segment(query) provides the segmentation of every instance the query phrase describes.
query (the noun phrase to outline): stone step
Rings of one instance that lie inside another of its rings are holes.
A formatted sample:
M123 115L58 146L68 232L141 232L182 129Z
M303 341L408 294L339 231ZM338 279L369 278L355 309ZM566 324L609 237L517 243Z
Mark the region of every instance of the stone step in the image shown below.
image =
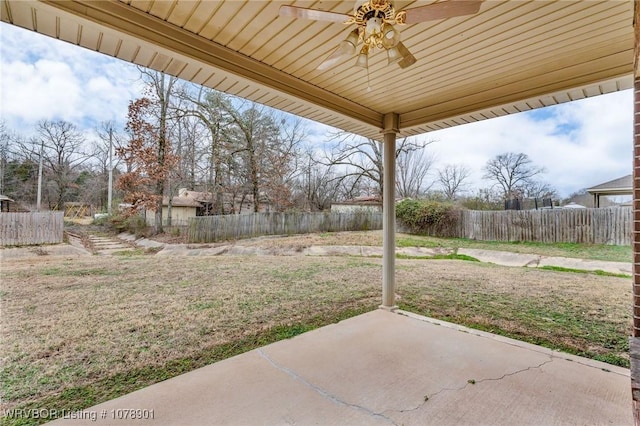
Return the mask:
M95 254L102 255L110 255L115 252L130 251L134 250L135 248L123 241L117 238L100 236L90 235L88 238L89 243L92 247Z
M134 248L130 247L126 247L124 248L114 248L110 249L98 250L97 249L96 254L102 256L109 255L113 255L114 253L118 253L127 252L135 250Z

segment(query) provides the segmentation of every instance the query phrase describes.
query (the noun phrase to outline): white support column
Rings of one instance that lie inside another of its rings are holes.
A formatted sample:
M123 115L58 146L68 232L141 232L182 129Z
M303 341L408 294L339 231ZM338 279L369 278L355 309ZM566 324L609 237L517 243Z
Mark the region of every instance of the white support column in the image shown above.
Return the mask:
M635 39L634 62L634 100L633 165L633 285L633 330L630 339L630 368L631 390L634 421L636 426L640 426L640 1L634 1L634 25Z
M383 152L384 169L383 184L383 285L382 308L389 309L395 309L395 245L396 247L395 234L396 230L395 223L395 177L396 159L395 155L396 147L396 137L399 125L398 114L386 114L384 117L384 127L383 131L384 135Z

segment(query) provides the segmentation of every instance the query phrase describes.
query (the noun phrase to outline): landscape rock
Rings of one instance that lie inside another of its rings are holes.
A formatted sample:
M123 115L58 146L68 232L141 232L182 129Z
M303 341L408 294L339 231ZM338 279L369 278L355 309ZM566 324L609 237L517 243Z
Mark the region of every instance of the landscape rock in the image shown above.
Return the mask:
M540 256L535 254L528 254L504 252L498 251L477 249L459 248L457 254L469 256L477 259L482 262L488 263L492 263L505 266L517 266L521 267L528 266L537 266Z

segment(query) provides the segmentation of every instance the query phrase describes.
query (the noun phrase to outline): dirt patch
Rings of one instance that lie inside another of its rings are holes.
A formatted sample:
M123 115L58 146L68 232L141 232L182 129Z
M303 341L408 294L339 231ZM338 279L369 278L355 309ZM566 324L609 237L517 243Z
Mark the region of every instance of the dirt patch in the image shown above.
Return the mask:
M177 235L169 233L161 233L163 234L158 234L149 238L149 239L166 244L184 244L188 243L188 239L186 235Z
M238 241L237 244L252 247L258 247L266 249L283 248L305 248L313 246L327 246L331 245L340 246L382 246L382 231L363 231L361 232L338 232L285 236L263 237Z
M225 241L214 243L208 245L235 244L252 247L258 247L266 249L275 249L304 248L316 245L353 245L376 246L382 246L382 231L364 231L360 232L337 232L282 236L268 236L232 241ZM164 233L149 237L150 239L167 244L187 244L188 240L186 235L173 235L169 233ZM194 244L194 246L199 246L199 244Z

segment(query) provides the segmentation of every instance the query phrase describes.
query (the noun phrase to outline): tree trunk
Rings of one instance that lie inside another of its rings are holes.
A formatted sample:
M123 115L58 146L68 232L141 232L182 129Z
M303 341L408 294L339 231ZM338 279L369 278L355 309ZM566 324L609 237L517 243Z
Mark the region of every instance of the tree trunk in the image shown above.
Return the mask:
M155 212L155 224L154 229L155 227L155 233L158 234L163 232L162 215L163 202L161 197L157 203L156 209Z
M255 147L253 143L253 135L247 138L247 146L249 158L250 175L251 183L251 189L253 198L254 208L254 212L257 213L259 212L259 189L258 166L256 156Z
M168 199L167 218L167 226L170 227L172 226L172 194L170 191Z
M215 213L218 215L224 214L223 186L222 181L222 171L220 155L220 150L217 142L214 147L215 159L215 173L214 180L215 202Z

